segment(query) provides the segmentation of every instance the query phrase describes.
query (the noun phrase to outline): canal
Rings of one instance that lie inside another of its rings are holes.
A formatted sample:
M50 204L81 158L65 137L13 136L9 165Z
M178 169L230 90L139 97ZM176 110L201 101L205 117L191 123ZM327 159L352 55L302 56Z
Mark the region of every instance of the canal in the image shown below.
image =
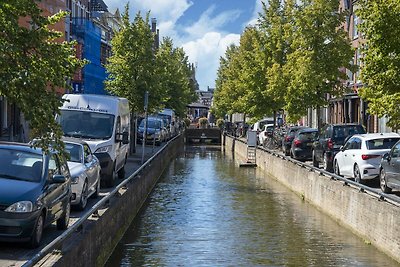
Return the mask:
M216 149L201 147L188 147L180 157L173 161L162 177L140 213L133 222L105 266L399 266L396 262L344 228L303 200L297 195L272 178L253 168L238 168L238 162Z

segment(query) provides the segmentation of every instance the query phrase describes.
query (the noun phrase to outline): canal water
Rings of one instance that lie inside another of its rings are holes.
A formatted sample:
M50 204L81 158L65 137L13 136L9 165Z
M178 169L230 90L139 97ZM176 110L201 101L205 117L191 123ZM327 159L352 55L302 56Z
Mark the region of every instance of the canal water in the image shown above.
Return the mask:
M366 242L339 225L331 218L317 210L283 185L253 168L238 168L238 162L218 150L201 147L189 147L180 157L173 161L162 177L142 210L123 237L105 266L381 266L399 266L396 262Z

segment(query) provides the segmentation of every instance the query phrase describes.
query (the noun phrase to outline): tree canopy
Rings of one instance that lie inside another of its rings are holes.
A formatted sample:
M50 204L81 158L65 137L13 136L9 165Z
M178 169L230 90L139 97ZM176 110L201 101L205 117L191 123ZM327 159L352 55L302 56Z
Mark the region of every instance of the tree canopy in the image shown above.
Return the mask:
M369 112L382 117L387 117L389 120L387 125L395 129L400 129L400 52L400 2L397 0L387 0L383 1L377 0L361 0L359 4L360 8L356 13L361 20L360 30L364 39L364 43L362 47L362 59L361 76L364 86L360 91L361 98L368 100Z
M171 38L165 38L158 49L154 44L155 36L150 27L149 22L149 12L144 19L139 11L132 22L130 22L129 15L129 7L126 5L121 28L116 34L112 41L112 54L106 67L109 74L109 78L106 82L106 89L112 94L127 98L130 103L131 111L140 114L143 110L145 91L149 92L148 111L156 111L166 107L175 110L177 114L182 116L185 112L186 105L195 100L195 93L194 88L190 81L193 72L190 68L187 57L182 48L175 48Z
M228 48L225 58L221 59L216 85L216 109L223 109L229 113L245 111L256 119L270 115L284 108L289 114L289 120L295 121L305 114L308 108L320 108L327 104L326 94L341 95L345 89L341 86L341 81L346 75L339 69L345 67L352 68L349 64L353 54L348 38L341 26L345 18L344 13L339 11L339 5L337 0L307 0L299 2L294 0L270 0L268 5L264 5L256 26L246 28L241 37L240 44L233 53L232 48Z
M5 96L8 101L16 105L24 115L30 126L32 138L40 138L34 145L42 147L46 152L50 144L59 149L63 149L63 144L60 140L62 133L60 126L54 119L54 115L59 113L59 108L62 104L62 100L56 89L68 88L67 80L72 77L78 67L82 67L84 62L76 58L73 43L56 41L64 34L50 29L52 25L61 20L67 13L61 12L49 17L42 16L36 2L29 0L2 0L0 4L0 25L1 29L0 36L0 95ZM21 26L19 21L29 21L30 27Z

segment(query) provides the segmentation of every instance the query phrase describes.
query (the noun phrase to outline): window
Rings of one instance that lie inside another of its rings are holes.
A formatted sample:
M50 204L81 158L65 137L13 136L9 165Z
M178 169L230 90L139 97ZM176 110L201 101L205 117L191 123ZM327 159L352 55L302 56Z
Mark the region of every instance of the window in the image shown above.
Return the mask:
M400 143L398 144L394 147L393 146L392 152L391 154L392 158L397 158L399 157L400 149Z
M50 179L55 175L60 175L60 164L58 160L58 159L55 154L52 154L50 157L49 161L48 172L48 178Z
M358 30L359 19L354 13L353 18L353 39L357 39L359 37Z

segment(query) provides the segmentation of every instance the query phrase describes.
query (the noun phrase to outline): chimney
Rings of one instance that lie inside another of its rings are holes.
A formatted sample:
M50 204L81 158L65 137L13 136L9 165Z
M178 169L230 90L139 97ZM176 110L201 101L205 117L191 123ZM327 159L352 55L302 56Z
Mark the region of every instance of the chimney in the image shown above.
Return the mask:
M156 18L152 18L151 21L151 31L154 33L156 33L156 26L157 22Z

